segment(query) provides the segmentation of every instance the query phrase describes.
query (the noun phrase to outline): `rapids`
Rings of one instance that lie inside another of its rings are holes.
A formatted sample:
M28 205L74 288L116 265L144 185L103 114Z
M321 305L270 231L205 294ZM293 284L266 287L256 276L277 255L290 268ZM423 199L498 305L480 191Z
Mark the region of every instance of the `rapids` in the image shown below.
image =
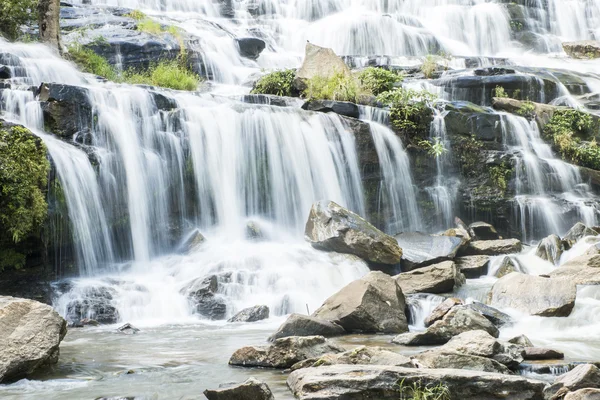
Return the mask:
M263 343L289 312L312 312L332 293L368 272L366 264L353 258L316 251L303 241L303 228L312 202L330 198L362 215L367 215L368 201L355 137L348 121L332 113L308 113L292 102L285 107L244 102L251 81L265 70L299 67L306 41L331 48L351 65L364 66L375 58L395 67L417 67L429 53L443 54L447 68L440 79L407 81L404 86L436 92L442 103L467 100L485 107L485 94L454 88L456 81L474 75L468 66L517 65L524 80L534 83L561 68L584 82L590 93L600 93L600 61L566 59L560 42L600 38L600 0L526 0L515 6L522 23L538 41L533 51L510 38L515 18L501 0L94 0L73 3L77 7L115 6L139 9L164 23L174 24L196 39L210 83L203 93L186 93L99 81L37 44L0 42L0 53L13 55L13 78L0 91L0 117L29 127L46 144L69 210L62 218L72 232L78 276L56 285L61 288L53 306L67 318L71 302L84 300L97 288L110 288L120 323L129 322L143 329L138 336L116 334L115 325L71 330L61 346L61 358L56 370L8 385L0 385L0 397L8 399L75 399L114 395L136 395L151 399L196 399L205 388L254 375L270 384L278 399L291 398L280 372L228 368L227 361L232 352L243 345ZM499 113L502 143L517 163L516 198L511 221L527 243L533 243L550 233L563 234L577 221L597 226L600 214L597 197L577 168L560 160L541 139L538 125L518 116ZM428 230L434 233L450 228L457 211L459 178L448 173L448 152L437 159L435 183L426 187L416 180L404 143L389 129L387 111L362 106L360 119L369 125L382 176L376 195L381 228L392 234L402 231ZM567 318L527 317L506 309L519 322L500 331L503 338L525 333L534 343L566 352L566 362L600 360L600 290L596 287L580 287L574 312ZM41 107L30 87L49 82L83 87L96 119L92 131L64 141L45 131ZM227 303L227 317L246 307L264 303L271 308L271 319L255 324L231 324L204 320L196 314L181 290L196 279L215 274L227 274L220 293ZM411 329L423 329L423 320L442 299L437 295L410 299ZM584 108L580 98L558 80L556 95L538 89L531 99ZM484 300L496 277L488 276L469 281L454 295L467 299ZM256 61L241 57L236 39L250 36L262 38L267 46ZM528 251L514 257L528 274L544 274L556 268ZM416 198L420 188L428 194L438 217L433 227L425 224L426 211ZM208 239L202 248L190 252L180 251L186 237L197 229ZM446 144L445 113L436 111L430 137ZM390 336L337 338L344 345L375 343L388 346ZM562 256L561 263L585 251L596 239L587 239ZM246 237L248 222L260 227L261 240ZM157 103L157 93L174 105L172 110L161 109ZM223 6L232 10L224 17Z

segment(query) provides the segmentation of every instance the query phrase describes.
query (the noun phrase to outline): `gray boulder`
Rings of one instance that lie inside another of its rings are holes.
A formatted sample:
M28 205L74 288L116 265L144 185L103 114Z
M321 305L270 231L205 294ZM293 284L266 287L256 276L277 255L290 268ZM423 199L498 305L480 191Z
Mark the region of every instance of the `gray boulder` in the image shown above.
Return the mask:
M465 332L475 330L481 330L485 331L494 337L498 337L499 333L498 329L487 319L479 313L465 306L455 306L440 320L436 321L423 332L414 332L402 334L395 337L392 342L397 344L409 346L445 344L453 337Z
M503 277L496 282L492 288L490 305L494 307L517 309L531 315L563 317L569 315L574 307L576 294L577 290L574 284L562 279L547 278L517 273L512 273Z
M296 397L303 400L322 400L329 399L360 400L365 399L396 400L400 397L398 383L402 381L403 387L411 387L415 384L421 387L434 386L443 383L448 389L451 400L494 400L498 399L525 400L543 400L544 382L517 376L477 371L450 369L423 369L376 365L335 365L318 368L305 368L292 372L287 379L288 386Z
M190 234L181 246L181 248L184 252L189 253L199 250L206 241L206 239L200 231L196 229Z
M251 37L246 38L240 38L236 39L239 49L240 55L247 58L255 60L260 56L261 52L265 49L266 45L262 39Z
M574 392L570 392L565 395L564 400L600 400L600 389L581 389Z
M486 318L493 324L498 327L503 327L501 326L512 324L513 320L509 315L483 303L477 301L473 301L473 302L466 305L466 307L472 309L481 314Z
M488 372L494 372L504 374L510 374L511 372L507 367L497 361L490 358L454 352L450 352L440 349L434 349L418 354L415 358L417 363L420 368L447 368Z
M460 273L455 265L453 261L445 261L438 264L421 268L408 272L404 272L399 274L394 277L401 288L404 294L425 293L439 294L452 292L456 288L462 285L465 281L465 277Z
M418 232L407 232L394 236L403 250L402 259L402 268L406 271L411 270L454 258L462 245L463 241L461 238L443 235L439 236L429 235Z
M492 225L485 222L479 221L480 222L475 222L469 225L469 231L471 235L474 240L496 240L500 238L496 230Z
M346 332L381 333L400 333L408 331L408 325L405 313L405 298L396 280L388 275L378 271L373 271L362 278L352 282L330 297L325 302L312 316L316 318L329 321L341 326Z
M580 364L570 371L556 378L553 387L563 387L571 391L575 391L586 388L600 389L600 369L592 364Z
M315 367L319 367L331 365L347 364L374 365L389 365L405 367L415 367L410 358L395 352L379 347L358 346L357 348L340 353L334 354L327 354L315 359L307 359L296 364L290 369L295 370L300 368Z
M44 366L57 363L59 356L59 345L67 332L67 323L52 307L36 301L6 296L0 296L0 383L16 380L25 377Z
M489 255L489 256L506 254L519 253L522 249L522 243L517 239L504 239L500 240L488 240L472 241L464 252L468 255Z
M298 314L291 314L288 318L278 329L274 334L269 337L269 342L283 337L294 336L310 336L317 335L326 337L330 337L344 335L346 332L342 327L334 323L309 316Z
M565 249L562 241L558 236L553 234L541 240L536 250L536 256L548 261L556 265L558 265L561 256Z
M307 86L307 82L316 77L330 78L337 74L341 74L347 76L351 75L350 69L346 65L340 57L338 57L332 49L320 47L307 42L305 50L305 57L302 65L297 71L294 81L294 85L298 91L303 91Z
M306 226L305 237L315 248L327 251L333 251L344 253L353 254L369 262L380 264L396 264L400 262L403 252L394 238L382 232L356 214L331 201L319 201L312 206Z
M487 275L488 269L490 256L482 255L476 255L474 256L467 256L455 258L454 261L461 273L463 273L467 279L476 279L483 275Z
M259 305L251 307L242 310L229 319L228 322L254 322L270 318L269 317L269 308L265 305Z
M527 336L523 335L519 335L508 340L509 343L520 345L523 347L534 347L533 343L531 341Z
M600 284L600 254L591 254L587 253L570 260L554 270L549 275L550 277L563 279L575 285L596 285Z
M578 222L567 232L563 238L563 240L568 248L572 247L577 242L584 237L589 236L597 236L598 232L588 227L584 223Z
M224 298L218 293L219 287L218 277L215 275L204 278L200 278L193 281L187 286L182 289L181 293L187 296L194 305L197 313L212 320L219 320L225 318L227 307Z
M321 336L307 336L305 337L287 337L275 340L272 345L264 346L247 346L236 350L229 360L230 365L249 367L288 368L294 364L302 360L319 357L328 353L339 353L346 350L330 342L325 338Z
M524 347L524 358L527 360L547 360L560 359L564 359L564 353L551 349L544 348L538 347Z
M461 299L457 298L448 298L438 305L424 321L425 328L431 326L435 322L442 319L452 308L458 305L462 305L465 303Z
M240 384L230 384L220 385L218 389L208 389L204 391L204 394L208 400L273 400L275 399L270 389L267 384L252 377Z

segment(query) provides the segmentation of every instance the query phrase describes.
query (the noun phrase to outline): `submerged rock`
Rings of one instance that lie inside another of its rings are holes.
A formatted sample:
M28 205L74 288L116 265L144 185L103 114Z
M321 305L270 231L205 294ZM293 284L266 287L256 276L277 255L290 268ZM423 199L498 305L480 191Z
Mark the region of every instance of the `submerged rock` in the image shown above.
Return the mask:
M456 288L462 285L465 281L465 277L458 270L452 261L445 261L440 263L408 272L404 272L399 274L394 277L400 286L404 294L425 293L438 294L451 292Z
M219 386L219 389L208 389L204 391L204 394L208 400L273 400L275 399L270 389L267 384L252 377L241 383L224 384Z
M577 289L573 283L560 279L547 278L517 273L512 273L503 277L496 282L492 288L490 304L495 307L508 308L513 308L527 313L531 315L544 316L564 317L569 315L574 307Z
M346 332L375 333L379 332L386 333L399 333L408 331L408 325L405 313L405 298L396 280L388 275L378 271L373 271L362 278L352 282L330 297L323 304L312 316L333 322L341 326Z
M187 296L194 305L197 313L210 319L217 320L225 318L227 307L225 301L218 292L219 287L218 278L215 274L209 277L196 279L190 284L182 289L181 293Z
M259 240L264 238L264 236L262 230L259 225L255 222L253 221L249 221L246 225L246 238L250 240Z
M77 299L72 300L67 304L66 311L67 318L71 321L93 320L103 324L112 324L118 322L120 317L117 309L113 304L113 296L117 293L114 288L108 286L86 287Z
M274 334L269 337L269 342L283 337L294 336L311 336L315 335L327 337L339 336L346 333L342 327L334 323L316 318L311 316L307 316L299 314L291 314L288 318L278 329Z
M140 332L140 330L129 323L127 323L116 329L118 332L130 335L136 334Z
M408 232L394 236L403 250L402 259L402 264L403 270L411 270L454 258L457 252L461 247L464 241L460 238L451 236L437 236L429 235L418 232Z
M307 336L305 337L285 337L274 341L272 345L266 346L247 346L236 350L229 360L229 364L248 367L288 368L300 361L307 359L319 357L328 353L339 353L346 350L330 342L325 338L321 336Z
M331 201L319 201L312 206L305 230L305 237L315 248L328 251L353 254L369 262L381 264L399 264L403 252L394 238L384 233L356 214Z
M205 236L198 230L194 230L191 235L187 238L181 246L181 249L187 253L195 252L195 251L199 250L206 241Z
M44 366L57 363L59 356L59 345L67 332L67 323L52 307L32 300L4 296L0 296L0 383L16 380L25 377Z
M466 250L467 255L489 255L489 256L506 254L519 253L522 249L522 243L517 239L503 239L499 240L490 240L472 241Z
M494 400L498 399L539 400L543 399L543 390L547 383L518 376L476 371L449 369L426 369L376 365L334 365L317 368L304 368L292 372L287 380L288 386L296 397L305 400L342 399L354 400L363 399L398 399L399 395L398 383L402 382L403 386L410 387L415 384L421 387L435 386L441 383L446 386L452 400Z
M270 318L269 317L269 308L265 305L259 305L247 308L242 310L229 319L228 322L254 322Z
M482 330L494 337L498 337L499 333L498 329L487 319L479 313L464 306L455 306L441 319L435 322L422 332L415 332L405 333L397 336L391 341L394 343L409 346L444 344L454 337L464 332L475 330Z

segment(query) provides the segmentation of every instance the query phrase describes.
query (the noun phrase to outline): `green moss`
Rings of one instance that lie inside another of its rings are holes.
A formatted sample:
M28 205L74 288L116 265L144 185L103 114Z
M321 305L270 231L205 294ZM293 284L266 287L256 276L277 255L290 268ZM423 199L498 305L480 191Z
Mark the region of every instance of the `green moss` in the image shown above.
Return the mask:
M456 156L463 175L468 177L471 176L477 176L480 172L480 167L483 161L482 158L482 153L483 143L475 138L477 137L473 136L459 138L453 145L453 151Z
M505 90L502 86L496 86L494 90L494 97L503 98L507 98L509 97Z
M132 84L144 84L168 88L178 90L182 90L193 91L197 89L200 83L200 79L197 75L185 68L177 61L162 61L151 66L148 70L140 71L128 71L123 74L122 81Z
M166 32L167 30L162 27L160 23L151 19L144 19L139 21L137 25L137 30L143 32L148 33L154 35L158 35Z
M429 131L429 127L433 117L433 113L431 108L431 104L436 96L426 91L417 91L409 89L398 88L381 94L376 98L381 103L390 107L390 118L393 126L409 135L409 137L425 137Z
M69 47L68 53L70 58L85 72L91 73L116 82L119 78L117 73L113 67L109 64L107 60L93 51L78 44L76 44Z
M376 96L384 92L392 90L395 84L403 80L403 76L395 72L381 68L369 67L360 72L357 77L363 88L369 91Z
M552 142L554 146L564 158L576 164L597 170L600 170L600 148L594 138L590 141L585 142L581 140L581 137L595 136L598 132L598 125L594 120L591 115L584 112L572 109L566 110L556 110L550 120L544 128L544 134L548 140Z
M347 101L355 103L364 103L367 97L371 95L370 91L361 85L360 81L352 75L337 73L331 77L315 76L307 81L307 87L303 93L304 97L310 100L326 100Z
M509 182L513 172L512 167L508 163L504 162L499 165L495 165L489 168L489 172L491 184L498 188L502 193L506 193L508 186L508 182Z
M261 94L283 96L294 96L294 91L293 82L295 75L295 71L292 69L275 71L261 77L256 83L251 93L254 94Z
M145 14L139 10L134 10L129 13L124 15L126 17L132 18L137 21L143 20L147 18L146 14Z

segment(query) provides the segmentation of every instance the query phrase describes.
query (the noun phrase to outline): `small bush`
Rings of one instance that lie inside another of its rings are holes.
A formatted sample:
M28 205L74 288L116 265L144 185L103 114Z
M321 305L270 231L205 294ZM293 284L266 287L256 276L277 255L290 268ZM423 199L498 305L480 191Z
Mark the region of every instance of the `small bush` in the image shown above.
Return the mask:
M427 79L429 79L433 78L438 67L438 57L437 57L433 55L427 55L420 69Z
M358 74L358 79L363 88L370 91L373 95L377 96L381 93L392 90L394 88L394 84L403 80L402 76L395 72L380 68L370 67L365 69Z
M508 183L513 172L510 166L503 162L502 164L490 167L489 171L491 182L499 189L504 193L508 187Z
M447 150L442 142L437 137L432 140L423 140L418 143L420 147L426 151L431 156L437 158L444 154Z
M364 102L366 97L370 95L368 91L360 85L360 83L354 76L341 73L335 73L332 77L328 78L320 76L316 76L309 80L307 84L307 88L303 93L306 98L310 100L317 99L326 100L347 101L355 103L359 103Z
M11 40L17 40L21 34L20 26L31 24L37 22L38 10L37 11L38 0L2 0L0 3L0 34Z
M295 75L295 71L291 69L276 71L263 76L256 83L251 93L254 94L265 94L281 96L293 96L294 93L293 82Z
M139 10L134 10L129 13L123 16L131 18L137 21L143 20L147 18L146 14L145 14Z
M143 32L154 35L159 35L168 31L164 29L160 23L151 19L146 18L137 22L137 31Z
M517 112L518 114L526 118L531 119L535 118L535 112L536 108L534 103L530 101L524 101L518 111Z
M400 396L399 400L450 400L450 392L446 385L442 383L435 385L430 384L426 385L422 385L421 382L415 382L411 385L404 384L404 379L397 384Z
M145 71L129 71L123 74L123 81L132 84L143 84L168 88L178 90L183 90L192 91L197 89L200 83L200 79L197 75L183 67L176 61L162 61L150 67L150 69Z
M494 92L493 96L499 98L507 98L509 97L505 90L502 86L496 86L494 90Z
M424 91L417 91L409 89L399 88L386 92L382 93L376 98L379 102L390 107L390 116L392 124L397 128L407 133L411 136L422 136L424 132L429 132L429 128L432 118L433 113L430 106L436 96L431 93Z
M69 47L69 56L83 71L97 75L113 81L118 81L118 75L114 68L109 64L107 60L90 49L88 49L80 45L73 45Z

